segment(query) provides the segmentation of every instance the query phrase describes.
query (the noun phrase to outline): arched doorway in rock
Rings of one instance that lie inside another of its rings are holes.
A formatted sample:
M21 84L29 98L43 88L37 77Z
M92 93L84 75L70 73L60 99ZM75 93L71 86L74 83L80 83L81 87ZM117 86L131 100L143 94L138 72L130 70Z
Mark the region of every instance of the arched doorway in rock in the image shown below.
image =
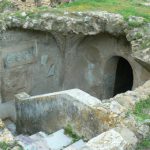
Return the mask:
M102 98L109 98L115 96L117 94L125 92L132 89L133 83L133 71L131 66L127 60L122 57L118 56L114 56L108 60L105 66L104 71L104 97Z

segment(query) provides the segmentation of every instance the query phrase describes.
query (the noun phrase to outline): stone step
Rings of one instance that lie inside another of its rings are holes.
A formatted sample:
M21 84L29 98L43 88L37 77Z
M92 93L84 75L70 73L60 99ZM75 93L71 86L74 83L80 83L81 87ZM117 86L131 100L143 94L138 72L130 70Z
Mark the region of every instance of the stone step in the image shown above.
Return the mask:
M43 139L43 138L42 136L40 140L38 137L38 141L35 137L37 137L35 135L32 137L27 136L23 135L20 135L16 137L16 139L21 146L22 146L24 150L49 150L49 148L47 144Z
M31 139L37 141L38 141L47 137L49 136L45 133L40 131L40 132L37 133L30 136Z
M22 147L23 145L23 148L32 144L36 141L34 140L32 140L29 136L23 135L19 135L15 138L16 142L17 140L18 142Z
M79 150L87 144L81 139L82 140L80 140L65 148L63 149L66 150Z
M67 136L66 134L65 136L64 129L62 129L52 134L45 138L44 137L44 141L46 141L46 144L47 142L49 148L51 149L49 150L60 150L66 147L71 144L72 144L73 140L72 138Z
M72 138L67 136L66 134L65 136L64 129L62 129L52 134L48 135L43 132L39 132L35 134L30 136L22 135L17 136L16 139L20 145L25 149L23 150L60 150L68 146L73 143L73 139Z

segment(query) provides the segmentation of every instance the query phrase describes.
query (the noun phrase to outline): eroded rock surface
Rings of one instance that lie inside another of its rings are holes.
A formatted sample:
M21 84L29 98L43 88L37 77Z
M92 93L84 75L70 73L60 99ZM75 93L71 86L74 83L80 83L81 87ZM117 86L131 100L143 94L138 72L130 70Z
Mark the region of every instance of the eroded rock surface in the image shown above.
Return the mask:
M87 147L83 148L83 150L89 149L90 150L100 150L98 149L105 150L131 150L135 149L137 142L138 141L136 137L133 132L126 128L116 128L112 129L108 131L103 133L96 137L92 139L87 143ZM116 131L119 130L121 131Z

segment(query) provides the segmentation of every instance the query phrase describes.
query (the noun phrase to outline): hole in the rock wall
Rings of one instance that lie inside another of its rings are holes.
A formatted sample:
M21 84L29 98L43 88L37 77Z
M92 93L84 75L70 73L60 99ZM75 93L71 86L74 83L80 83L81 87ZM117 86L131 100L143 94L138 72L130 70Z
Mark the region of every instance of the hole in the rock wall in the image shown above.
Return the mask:
M103 98L110 98L116 95L117 94L125 92L132 89L133 83L133 71L131 66L127 60L122 57L116 56L114 56L108 60L105 67L104 72L104 94Z
M125 92L128 90L131 90L133 85L133 72L131 67L128 61L121 57L119 57L118 60L117 65L115 78L114 91L113 96L115 96L117 94Z

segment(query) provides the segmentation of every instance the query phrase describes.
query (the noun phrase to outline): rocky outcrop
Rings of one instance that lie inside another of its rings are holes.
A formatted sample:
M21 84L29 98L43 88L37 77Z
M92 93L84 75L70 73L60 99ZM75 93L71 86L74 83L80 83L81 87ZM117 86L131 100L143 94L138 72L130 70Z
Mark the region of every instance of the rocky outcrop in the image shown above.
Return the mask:
M118 14L113 14L106 12L89 12L85 13L81 12L71 12L73 13L64 12L63 15L59 12L60 13L41 13L34 16L34 14L30 14L23 12L18 15L17 17L15 14L10 15L5 18L6 29L8 27L20 27L25 29L29 29L45 31L53 31L62 32L65 34L72 32L77 34L81 33L85 35L94 35L103 32L107 32L111 34L116 35L123 34L126 25L122 16Z
M149 70L150 70L150 23L148 23L144 25L140 25L139 27L135 27L128 30L126 30L127 40L131 42L132 50L132 55L138 62Z

